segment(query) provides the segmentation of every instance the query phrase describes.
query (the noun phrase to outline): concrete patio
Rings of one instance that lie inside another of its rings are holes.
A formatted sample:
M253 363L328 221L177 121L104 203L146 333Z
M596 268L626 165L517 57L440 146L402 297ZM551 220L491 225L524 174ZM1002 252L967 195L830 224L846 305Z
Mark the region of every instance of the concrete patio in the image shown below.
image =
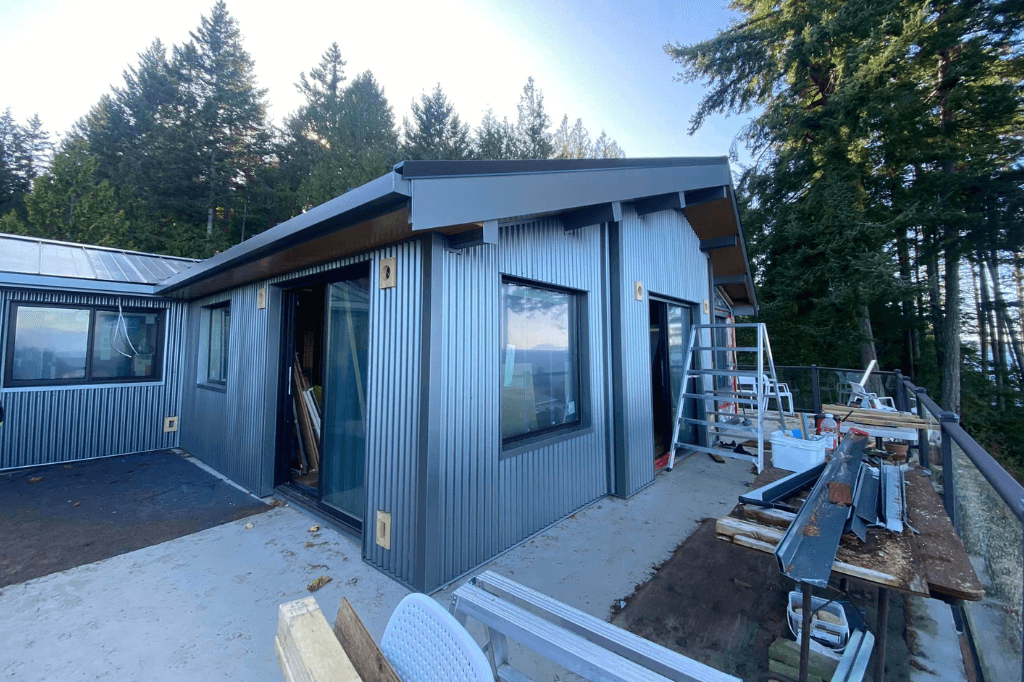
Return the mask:
M309 595L305 586L320 575L333 580L313 595L330 621L343 597L347 597L378 642L392 611L409 590L363 562L356 539L291 506L285 506L129 553L7 587L0 591L0 678L14 680L255 680L277 682L282 678L272 647L279 604ZM749 463L732 460L720 465L703 456L690 457L631 499L605 498L550 527L484 566L603 619L641 584L698 528L701 519L725 515L753 478ZM511 654L517 667L539 680L574 678L513 647ZM432 595L446 607L458 581Z

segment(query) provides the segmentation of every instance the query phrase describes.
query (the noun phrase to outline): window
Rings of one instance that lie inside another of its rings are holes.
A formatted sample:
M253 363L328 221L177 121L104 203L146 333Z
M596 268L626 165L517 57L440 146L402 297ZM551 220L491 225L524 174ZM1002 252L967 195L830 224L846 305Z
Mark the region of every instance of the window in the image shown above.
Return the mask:
M206 376L206 383L225 385L227 378L228 350L230 319L230 305L221 305L216 307L211 307L207 309L209 316L206 347L207 351Z
M11 307L11 322L7 353L5 386L35 386L142 381L159 381L162 364L163 310L130 310L88 306L58 306L14 303Z
M570 292L512 281L502 281L502 335L503 343L501 359L501 427L503 440L506 444L580 423L577 317L578 296Z

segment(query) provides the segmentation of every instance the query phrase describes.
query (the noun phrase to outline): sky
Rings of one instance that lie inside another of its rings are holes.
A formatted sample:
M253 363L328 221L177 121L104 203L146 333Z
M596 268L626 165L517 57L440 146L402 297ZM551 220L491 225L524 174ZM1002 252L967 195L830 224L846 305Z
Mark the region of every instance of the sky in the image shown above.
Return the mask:
M687 135L688 122L703 91L702 85L673 82L677 67L663 52L665 42L691 43L711 37L734 17L724 2L614 2L602 0L478 0L472 3L453 0L371 2L290 0L285 2L228 0L228 9L238 22L260 86L267 89L270 118L277 124L302 103L294 86L300 73L316 65L331 42L338 41L349 77L372 69L401 122L412 99L440 83L462 118L475 127L487 108L514 121L519 94L528 77L533 75L555 127L564 113L582 119L595 138L602 128L631 156L725 155L746 118L713 117L693 136ZM99 3L68 0L5 0L0 8L0 111L8 107L21 123L37 112L50 133L63 133L114 85L122 83L122 71L157 37L167 46L185 43L204 15L209 15L214 0L176 0L166 3L108 0Z

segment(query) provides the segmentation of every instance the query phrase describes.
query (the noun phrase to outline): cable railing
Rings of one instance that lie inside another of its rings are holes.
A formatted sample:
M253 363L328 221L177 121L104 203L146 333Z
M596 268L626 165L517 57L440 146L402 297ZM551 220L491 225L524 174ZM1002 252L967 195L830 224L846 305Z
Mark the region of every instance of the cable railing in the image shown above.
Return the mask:
M1024 488L962 427L956 414L943 410L923 389L898 372L872 372L867 390L881 396L891 396L900 411L915 411L925 424L918 432L917 457L920 466L932 472L932 482L985 587L986 595L981 602L962 602L952 605L957 629L968 635L981 679L986 681L1024 679L1024 656L1021 649L1024 612ZM777 380L788 384L798 411L821 413L824 404L846 405L850 395L849 382L861 380L862 370L815 366L776 366Z

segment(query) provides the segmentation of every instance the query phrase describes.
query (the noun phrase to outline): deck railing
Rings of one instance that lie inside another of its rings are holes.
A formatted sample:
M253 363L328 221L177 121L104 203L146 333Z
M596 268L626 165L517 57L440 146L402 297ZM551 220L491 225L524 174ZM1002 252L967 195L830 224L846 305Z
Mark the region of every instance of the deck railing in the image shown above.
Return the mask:
M927 393L898 371L872 373L866 390L893 398L900 411L915 411L928 425L919 431L917 457L920 465L932 472L932 480L986 590L986 598L980 602L963 602L953 606L956 628L967 635L985 681L1024 679L1024 658L1021 654L1024 606L1024 488L980 445L964 430L956 414L942 410ZM824 404L846 404L849 397L849 382L859 380L863 370L810 366L776 366L778 380L788 384L797 410L820 413Z

